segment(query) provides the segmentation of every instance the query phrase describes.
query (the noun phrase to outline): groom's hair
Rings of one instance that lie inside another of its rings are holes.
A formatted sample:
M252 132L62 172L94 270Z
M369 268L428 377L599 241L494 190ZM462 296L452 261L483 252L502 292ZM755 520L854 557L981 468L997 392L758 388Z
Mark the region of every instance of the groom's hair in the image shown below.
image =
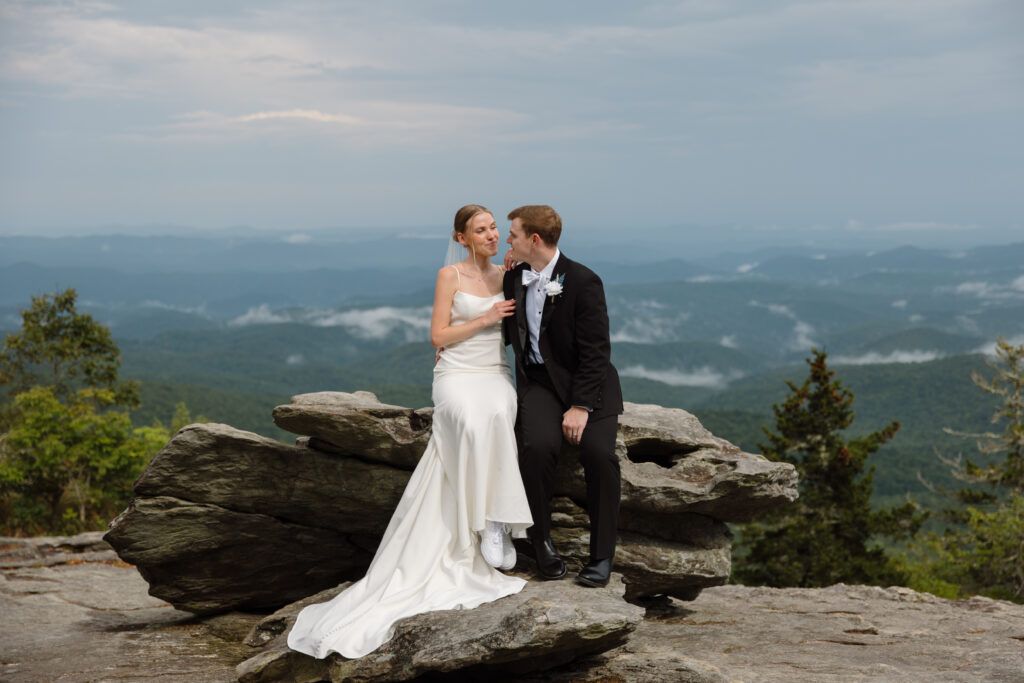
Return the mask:
M553 247L557 245L561 232L562 225L560 216L553 208L547 205L527 205L515 209L508 214L509 221L519 218L526 235L538 234L545 244Z

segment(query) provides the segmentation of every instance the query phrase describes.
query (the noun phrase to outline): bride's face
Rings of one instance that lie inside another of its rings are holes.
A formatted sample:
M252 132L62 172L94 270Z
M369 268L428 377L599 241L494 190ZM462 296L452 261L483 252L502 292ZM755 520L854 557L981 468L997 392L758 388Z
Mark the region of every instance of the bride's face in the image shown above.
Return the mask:
M466 231L460 235L464 244L471 253L482 254L493 257L497 253L499 241L499 232L495 221L492 215L488 213L478 213L470 219Z

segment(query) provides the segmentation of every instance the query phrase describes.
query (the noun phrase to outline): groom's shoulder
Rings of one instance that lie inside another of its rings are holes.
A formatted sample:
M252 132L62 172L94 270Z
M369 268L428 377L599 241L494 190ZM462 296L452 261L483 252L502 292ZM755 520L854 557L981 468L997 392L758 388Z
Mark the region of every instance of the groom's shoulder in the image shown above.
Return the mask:
M600 282L601 278L590 268L583 264L568 258L563 254L562 256L565 260L565 265L564 267L566 271L572 271L578 275L576 276L582 276L588 279L592 278Z
M504 273L503 277L507 279L520 273L528 267L528 264L524 262L517 263L517 265L510 269L506 269Z

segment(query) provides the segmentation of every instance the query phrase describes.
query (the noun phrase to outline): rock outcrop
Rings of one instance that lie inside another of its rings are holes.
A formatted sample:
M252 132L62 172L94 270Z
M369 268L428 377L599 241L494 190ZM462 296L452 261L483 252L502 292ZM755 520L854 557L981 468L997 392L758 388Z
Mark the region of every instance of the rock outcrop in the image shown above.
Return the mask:
M615 575L607 590L596 591L566 582L530 582L520 593L468 610L437 611L414 616L397 623L394 637L372 653L353 661L334 655L320 661L288 649L286 636L302 606L331 599L348 584L330 589L278 611L259 622L245 641L261 652L238 666L237 672L242 683L270 683L274 681L403 681L430 673L460 672L464 677L501 678L549 669L621 645L643 619L644 609L621 600L624 589L620 576Z
M184 609L203 614L239 609L273 609L362 575L429 436L432 412L381 404L372 394L327 392L299 396L274 410L274 422L303 436L294 447L223 425L191 425L181 430L154 459L135 485L136 496L128 509L113 521L106 538L124 560L135 565L151 585L151 594ZM745 453L707 431L686 411L628 403L620 422L617 450L622 470L623 496L616 570L622 574L627 600L661 594L692 600L704 587L726 583L730 569L730 537L725 522L749 520L763 511L796 499L796 474L793 466ZM587 560L589 540L584 480L572 447L566 446L557 476L552 536L570 564L581 565ZM520 569L531 564L521 556Z
M756 681L786 683L817 683L821 681L1019 681L1024 650L1024 606L979 597L952 601L906 589L840 585L817 589L770 589L729 585L709 588L691 602L662 598L645 599L646 615L623 645L542 672L502 674L501 670L476 679L499 683L507 681L586 682L628 681L632 683ZM274 640L288 626L287 619L235 612L200 618L148 596L146 583L134 568L97 559L114 553L98 541L99 533L69 539L0 538L0 679L11 683L117 681L176 683L224 683L243 673L235 667L256 655L273 659ZM303 669L291 661L277 681L302 680ZM570 589L565 581L539 585ZM558 605L572 604L557 595ZM318 660L303 658L312 667ZM25 564L35 554L37 562Z

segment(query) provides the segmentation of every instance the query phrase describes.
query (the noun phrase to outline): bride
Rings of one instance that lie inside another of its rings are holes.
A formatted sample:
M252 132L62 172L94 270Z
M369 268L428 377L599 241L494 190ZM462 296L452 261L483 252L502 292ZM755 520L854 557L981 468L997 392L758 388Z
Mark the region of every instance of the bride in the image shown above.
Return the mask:
M480 205L467 205L456 213L452 238L456 246L464 247L469 256L438 272L430 331L432 344L439 349L431 392L434 404L432 436L398 504L365 577L328 602L303 608L288 637L288 647L321 659L334 651L350 659L367 655L392 637L396 620L429 611L473 607L521 591L526 581L500 573L515 566L516 554L509 536L522 538L532 521L518 466L515 436L516 396L501 337L501 319L513 314L514 302L502 299L503 268L489 261L498 251L499 233L492 214Z

